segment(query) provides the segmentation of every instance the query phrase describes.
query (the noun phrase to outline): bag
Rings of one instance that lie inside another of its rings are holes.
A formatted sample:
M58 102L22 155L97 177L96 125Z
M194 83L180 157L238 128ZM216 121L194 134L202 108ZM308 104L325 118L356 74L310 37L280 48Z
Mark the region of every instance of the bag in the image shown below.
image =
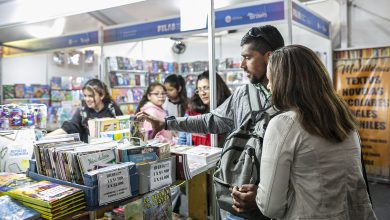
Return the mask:
M249 101L251 109L251 115L242 124L238 129L228 136L222 151L221 158L217 165L217 168L214 174L214 182L217 200L220 208L229 212L235 215L249 219L269 219L262 214L259 209L246 213L238 213L232 209L232 198L229 189L230 187L239 186L246 184L254 184L258 185L260 181L259 177L260 171L260 161L265 130L270 120L279 113L273 106L260 110L261 105L258 90L252 85L247 85L247 91L249 95Z

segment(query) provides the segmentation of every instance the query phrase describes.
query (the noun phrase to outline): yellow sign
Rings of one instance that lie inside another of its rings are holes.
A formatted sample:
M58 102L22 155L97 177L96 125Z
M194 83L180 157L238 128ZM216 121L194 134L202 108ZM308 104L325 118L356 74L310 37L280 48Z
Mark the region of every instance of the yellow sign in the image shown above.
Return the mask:
M389 179L390 172L389 167L390 125L389 109L390 105L390 57L375 57L373 58L360 58L340 59L336 61L336 88L339 95L347 102L358 121L359 132L362 140L362 148L367 171L368 175L378 177ZM362 50L362 54L365 54L365 50Z

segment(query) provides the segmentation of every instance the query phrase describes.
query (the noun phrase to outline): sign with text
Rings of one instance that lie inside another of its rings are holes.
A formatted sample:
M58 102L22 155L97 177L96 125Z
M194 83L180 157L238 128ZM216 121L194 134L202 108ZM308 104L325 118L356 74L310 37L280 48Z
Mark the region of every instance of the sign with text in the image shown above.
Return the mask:
M250 6L223 10L215 12L215 25L216 29L226 27L271 21L284 20L284 1L277 1L279 2L266 3L258 5L254 5ZM185 31L181 31L181 21L179 17L176 18L168 19L152 22L127 26L105 30L103 34L104 36L104 43L127 40L173 34L187 32ZM197 30L205 30L203 28ZM190 31L196 31L195 29Z
M389 156L390 134L390 113L389 109L390 105L390 88L387 86L390 85L390 57L378 57L376 58L363 58L341 59L336 61L336 88L339 95L346 101L355 117L358 121L359 131L362 142L362 149L366 166L367 172L370 176L389 178Z
M167 161L158 163L150 165L150 190L152 190L160 188L164 186L170 185L172 182L172 175L171 177L172 169L171 159Z
M102 174L98 174L99 197L99 206L130 197L131 196L131 192L130 179L128 167L123 168L112 171L106 172Z
M329 33L330 27L330 22L314 14L308 10L301 6L295 2L292 2L292 17L294 21L303 25L314 31L326 36L326 37L330 37L330 31Z

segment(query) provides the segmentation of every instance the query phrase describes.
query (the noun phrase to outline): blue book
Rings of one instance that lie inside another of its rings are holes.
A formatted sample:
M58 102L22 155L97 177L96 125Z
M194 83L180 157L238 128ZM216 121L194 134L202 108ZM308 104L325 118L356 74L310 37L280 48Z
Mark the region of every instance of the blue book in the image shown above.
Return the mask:
M20 204L20 203L8 196L0 196L0 216L3 217L7 217L7 219L20 219L33 220L38 219L40 218L40 214L36 211L30 208Z

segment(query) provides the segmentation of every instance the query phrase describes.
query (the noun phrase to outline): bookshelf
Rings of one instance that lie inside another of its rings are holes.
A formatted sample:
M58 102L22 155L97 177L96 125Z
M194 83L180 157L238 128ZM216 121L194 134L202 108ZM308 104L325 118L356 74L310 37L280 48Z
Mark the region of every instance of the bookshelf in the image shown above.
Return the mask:
M29 104L29 103L40 104L44 104L48 105L49 103L49 89L48 85L34 84L29 85L27 84L15 84L11 85L3 85L3 104L20 104L24 103Z

